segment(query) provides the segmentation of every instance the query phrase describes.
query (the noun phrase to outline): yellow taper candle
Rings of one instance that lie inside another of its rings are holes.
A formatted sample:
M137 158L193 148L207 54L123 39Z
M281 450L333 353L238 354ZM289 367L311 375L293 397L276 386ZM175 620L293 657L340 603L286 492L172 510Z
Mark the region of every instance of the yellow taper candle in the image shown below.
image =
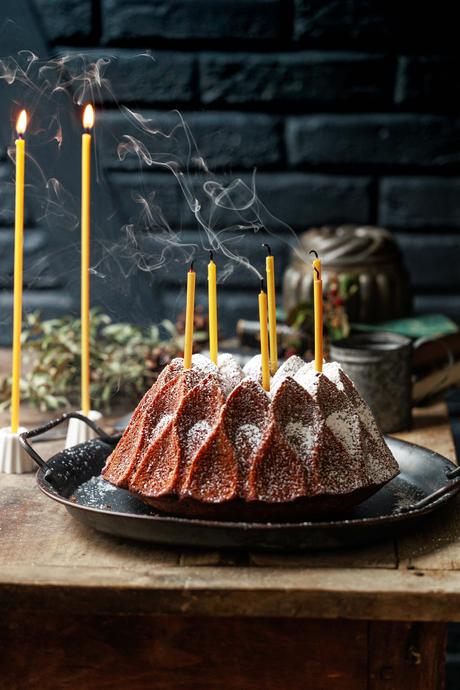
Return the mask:
M323 297L322 290L321 267L321 262L316 253L313 251L316 257L313 263L313 278L314 300L314 325L315 347L315 372L322 372L323 364Z
M216 265L213 259L213 254L211 250L210 255L210 260L208 264L208 309L209 331L209 342L210 358L217 366L218 352L218 332L217 309L217 296Z
M82 168L81 191L81 407L83 414L88 415L90 410L90 195L91 173L91 136L90 131L94 124L94 108L89 104L84 108L83 119L83 126L85 130L82 136Z
M266 258L266 275L267 287L268 307L269 329L270 359L270 368L272 376L276 373L278 366L277 335L276 312L275 272L274 259L269 244L262 244L267 248L268 254Z
M24 189L25 167L25 142L23 136L27 126L27 111L22 110L18 118L16 127L17 137L15 144L16 148L16 175L15 198L15 239L14 262L14 301L13 324L13 347L11 409L11 429L13 433L17 433L19 426L20 400L21 358L22 312L23 278L23 244L24 222Z
M184 369L190 369L192 365L193 343L194 321L195 290L196 278L196 274L193 268L193 261L187 275L186 315L185 326L184 353Z
M269 341L267 315L267 295L264 289L264 284L262 279L261 282L261 289L258 297L259 309L260 335L260 342L262 365L262 383L263 387L266 391L270 391L270 377L269 354Z

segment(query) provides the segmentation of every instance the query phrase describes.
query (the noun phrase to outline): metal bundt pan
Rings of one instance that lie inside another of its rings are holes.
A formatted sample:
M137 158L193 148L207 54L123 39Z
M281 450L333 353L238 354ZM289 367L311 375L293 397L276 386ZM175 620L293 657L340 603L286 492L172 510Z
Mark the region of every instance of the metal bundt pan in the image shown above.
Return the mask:
M23 446L38 465L37 483L46 496L63 504L74 518L98 530L119 537L172 545L220 548L242 548L279 550L345 548L386 538L416 523L433 511L446 504L460 489L460 468L438 454L415 445L387 437L386 440L400 467L400 474L369 498L328 520L307 520L275 523L249 522L240 517L239 521L226 522L214 519L185 518L157 513L126 490L115 488L100 477L101 470L119 438L109 436L82 415L72 412L39 428L22 434L21 441ZM81 418L99 434L99 438L76 447L64 450L45 462L28 441L71 418Z

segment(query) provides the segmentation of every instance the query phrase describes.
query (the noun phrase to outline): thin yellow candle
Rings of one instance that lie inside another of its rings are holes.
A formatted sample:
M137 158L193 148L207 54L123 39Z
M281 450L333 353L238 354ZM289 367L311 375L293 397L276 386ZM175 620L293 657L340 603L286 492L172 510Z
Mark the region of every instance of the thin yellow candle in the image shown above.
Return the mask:
M186 315L185 328L184 357L184 369L190 369L192 365L193 343L194 321L195 290L196 278L196 274L193 268L193 261L187 275Z
M216 269L216 265L213 259L213 253L211 250L210 255L210 260L208 264L208 309L209 331L209 342L210 358L217 366L218 352L218 332L217 309L217 290Z
M261 281L261 289L258 297L259 309L260 335L260 341L262 365L262 383L263 387L266 391L270 391L270 377L269 354L269 339L268 332L267 309L267 295L264 289L263 278Z
M313 277L314 299L314 325L315 347L315 372L322 372L323 364L323 301L321 271L321 262L316 252L312 251L316 257L313 263Z
M267 287L268 307L269 329L270 359L270 368L272 376L277 371L278 367L277 335L276 312L275 272L274 259L269 244L262 244L267 248L268 254L266 258L266 275Z
M15 143L16 149L16 176L15 199L15 239L14 262L14 301L13 324L13 346L11 412L11 429L13 433L17 433L19 428L20 398L21 356L22 312L23 280L23 244L24 222L24 189L25 167L25 142L23 136L27 126L27 111L22 110L17 121L16 130L18 135Z
M90 410L90 194L91 172L91 136L90 131L94 124L94 108L89 104L84 108L83 119L83 126L85 130L82 136L82 163L81 196L81 407L83 414L88 415Z

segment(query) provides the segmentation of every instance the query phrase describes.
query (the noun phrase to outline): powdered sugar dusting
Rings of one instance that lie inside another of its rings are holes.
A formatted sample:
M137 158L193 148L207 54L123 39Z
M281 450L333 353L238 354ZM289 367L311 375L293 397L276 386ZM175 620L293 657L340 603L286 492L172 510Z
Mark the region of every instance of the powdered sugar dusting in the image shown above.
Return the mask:
M344 390L344 386L342 382L341 377L342 370L340 366L337 362L331 362L323 364L323 372L334 385L336 385L338 389L342 391Z
M360 439L359 417L349 408L334 412L327 417L326 424L332 432L342 443L347 451L354 455L359 451Z
M278 385L282 380L288 376L293 376L300 368L304 366L304 361L300 357L296 355L292 355L281 365L274 375L272 381L272 385Z
M243 370L244 375L262 385L262 358L260 354L258 354L248 361L244 367Z
M369 433L375 441L379 441L381 438L381 434L377 426L374 418L371 411L363 401L357 408L359 414L364 426Z
M262 437L262 431L256 424L246 423L239 426L235 435L234 445L237 452L245 455L245 456L255 452L260 444Z
M190 490L198 500L213 503L239 498L245 500L286 502L298 497L325 494L343 495L356 489L380 484L394 476L398 469L377 427L370 410L337 363L324 364L323 373L316 373L313 363L306 364L298 357L290 357L273 376L270 395L261 388L262 364L260 355L253 357L242 370L230 354L220 354L217 367L206 357L198 354L193 356L191 369L184 372L182 360L176 359L160 375L159 381L143 399L117 448L108 460L103 476L116 484L121 476L131 490L146 498L171 495L185 497ZM121 455L125 459L117 470ZM140 443L145 433L147 441Z
M111 495L117 488L99 476L94 476L86 482L80 485L70 499L75 502L87 506L105 509L111 509Z
M173 414L165 414L159 421L152 431L149 438L149 443L152 443L160 434L163 430L173 418Z
M295 381L308 391L311 395L315 395L321 374L319 374L315 371L313 363L308 363L299 369L293 377Z
M290 444L297 452L302 459L305 459L309 457L314 447L316 435L313 426L308 426L298 422L289 422L286 427L285 431L285 435Z
M205 374L213 373L217 373L217 368L215 364L208 358L198 353L192 356L192 368L196 369Z
M211 427L209 423L205 420L198 420L189 430L187 434L187 439L188 449L191 455L196 449L202 446L206 438L211 431Z
M227 397L240 382L244 376L243 372L236 360L230 353L224 353L218 356L218 374L225 394Z

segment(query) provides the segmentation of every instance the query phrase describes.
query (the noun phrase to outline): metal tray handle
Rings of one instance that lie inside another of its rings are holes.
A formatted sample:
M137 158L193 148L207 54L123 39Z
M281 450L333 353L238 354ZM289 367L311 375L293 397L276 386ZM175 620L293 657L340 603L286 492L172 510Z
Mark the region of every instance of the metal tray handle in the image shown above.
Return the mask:
M429 505L444 495L460 488L460 467L454 470L450 470L446 472L446 477L449 482L424 498L406 507L401 508L401 512L406 512L423 508Z
M113 436L108 434L91 420L85 416L77 412L69 412L35 429L20 434L19 439L21 445L24 449L40 468L46 472L48 468L46 462L29 443L29 439L37 437L58 426L71 418L75 418L80 420L87 424L98 436L102 440L112 444L116 443L122 435L120 434ZM408 506L400 508L399 512L407 512L423 508L435 501L444 495L460 488L460 466L457 469L446 472L446 477L449 482L424 498Z
M57 426L72 418L79 419L89 426L98 436L102 440L113 444L119 439L121 435L112 436L108 434L91 420L87 417L77 412L65 413L60 417L50 421L43 425L32 430L24 432L19 435L19 441L22 447L41 469L47 471L47 463L36 451L29 442L29 439L40 436Z

